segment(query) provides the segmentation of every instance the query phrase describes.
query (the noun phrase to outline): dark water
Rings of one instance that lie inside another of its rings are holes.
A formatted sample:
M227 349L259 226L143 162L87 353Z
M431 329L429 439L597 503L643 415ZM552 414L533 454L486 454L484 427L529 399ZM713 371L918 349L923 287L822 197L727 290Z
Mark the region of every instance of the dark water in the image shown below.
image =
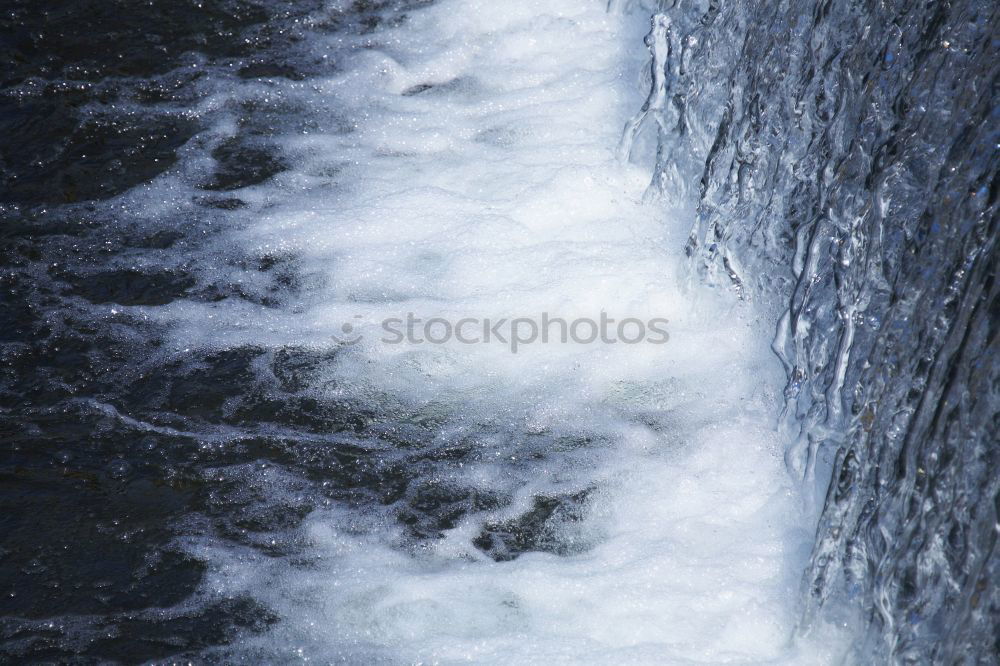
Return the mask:
M249 98L221 110L237 118L236 134L220 139L212 130L218 112L191 110L232 81L293 82L337 65L299 51L305 34L350 34L353 48L364 48L365 35L384 21L401 21L414 2L355 2L342 11L324 12L319 2L152 1L118 0L47 2L5 1L0 18L0 281L0 448L0 660L7 663L181 660L265 629L277 618L249 598L213 598L201 589L205 567L177 546L178 535L210 534L273 556L295 548L274 538L332 496L342 501L386 502L406 492L417 471L397 461L374 462L361 450L323 447L310 433L362 430L367 424L364 406L321 403L302 392L310 372L326 359L304 350L242 347L214 354L168 348L159 329L112 306L234 299L269 307L295 291L298 276L288 256L205 256L204 241L229 223L227 216L249 205L232 192L267 181L285 169L285 159L269 139L276 107ZM117 197L163 174L174 174L192 193L181 208L153 222L133 201ZM415 534L434 533L469 499L429 497L407 516ZM269 466L297 472L314 482L292 499L262 503L259 483ZM253 276L252 287L230 279L232 271Z
M281 89L338 67L304 47L316 35L343 35L346 48L361 48L380 23L400 21L423 2L358 1L331 12L317 2L130 1L5 2L0 17L0 276L0 447L0 660L10 663L226 659L219 648L271 627L279 618L251 598L216 596L203 585L207 571L178 540L202 534L272 558L300 553L294 529L308 513L331 502L385 506L413 540L432 538L470 511L504 505L510 498L427 483L422 469L471 454L463 447L423 449L436 424L415 422L406 433L380 433L374 407L355 400L332 402L310 392L311 378L330 359L313 349L240 346L212 353L173 348L162 330L122 306L232 300L265 309L289 305L308 284L291 255L219 253L211 240L244 212L267 204L240 191L279 178L289 161L271 138L279 121L325 128L346 120L261 94L211 106L212 96L246 80ZM686 116L663 140L661 172L702 172L700 217L689 251L702 278L763 302L780 320L775 348L789 368L788 420L802 435L788 463L818 489L822 515L804 593L807 620L849 605L860 610L866 638L857 655L859 663L995 663L1000 647L997 529L1000 513L1000 296L998 292L998 11L995 3L958 0L948 3L722 3L677 21L692 41L679 87ZM584 496L547 497L516 521L487 525L475 545L500 561L531 550L561 552L545 535L552 516L573 516ZM186 195L155 217L127 195L158 176L175 179ZM395 445L393 456L326 441L338 433L374 433ZM236 131L223 135L214 130L222 113L234 119Z

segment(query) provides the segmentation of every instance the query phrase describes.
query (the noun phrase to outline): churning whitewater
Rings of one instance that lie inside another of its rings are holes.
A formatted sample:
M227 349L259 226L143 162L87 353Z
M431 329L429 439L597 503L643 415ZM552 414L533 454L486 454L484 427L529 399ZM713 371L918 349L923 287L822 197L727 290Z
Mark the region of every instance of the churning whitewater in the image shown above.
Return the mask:
M169 326L175 349L303 348L328 360L301 388L315 398L365 410L371 427L312 438L361 458L408 465L406 489L374 499L326 500L293 531L294 554L267 554L211 537L186 539L185 551L210 565L201 594L207 598L252 597L277 615L267 631L225 651L283 660L439 663L829 662L836 657L836 641L806 647L794 641L799 583L813 535L797 489L783 467L784 443L774 429L783 376L754 307L689 280L682 250L693 213L690 200L641 203L653 169L652 138L640 131L628 165L615 158L622 131L648 93L648 51L642 47L649 16L607 12L603 2L447 0L413 11L399 27L381 26L363 48L345 48L342 37L316 38L309 48L346 53L329 73L269 91L287 107L324 110L306 131L287 118L277 139L290 167L268 184L243 189L240 196L251 204L238 223L207 241L208 253L293 257L302 280L293 296L270 310L224 302L175 301L148 314ZM541 322L543 316L568 322L666 319L666 339L605 343L580 328L575 339L532 340L515 349L498 339L433 343L460 319ZM250 466L242 474L261 502L294 507L307 482L288 470ZM153 214L185 188L167 175L138 195ZM386 335L385 321L430 320L423 343ZM252 95L252 83L222 92L203 103L222 105L226 95Z
M1000 517L1000 139L995 83L1000 80L1000 4L983 0L777 3L731 0L7 0L0 23L0 663L694 664L998 663Z

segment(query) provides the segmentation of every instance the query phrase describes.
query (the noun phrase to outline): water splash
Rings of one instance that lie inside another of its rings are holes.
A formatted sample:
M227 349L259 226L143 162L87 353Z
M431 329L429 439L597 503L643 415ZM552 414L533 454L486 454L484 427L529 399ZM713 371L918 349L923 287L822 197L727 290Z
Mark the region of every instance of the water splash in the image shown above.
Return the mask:
M997 273L998 130L996 107L1000 12L995 4L971 0L914 7L907 3L712 3L688 41L682 61L688 84L678 90L685 110L688 149L701 164L698 218L686 246L695 273L707 282L760 301L778 321L773 348L786 367L785 425L798 433L785 456L791 472L825 502L806 583L804 629L819 612L845 601L859 609L867 634L858 659L955 661L988 654L1000 635L996 545L1000 492L997 478L1000 411ZM659 138L658 174L671 170L680 129Z

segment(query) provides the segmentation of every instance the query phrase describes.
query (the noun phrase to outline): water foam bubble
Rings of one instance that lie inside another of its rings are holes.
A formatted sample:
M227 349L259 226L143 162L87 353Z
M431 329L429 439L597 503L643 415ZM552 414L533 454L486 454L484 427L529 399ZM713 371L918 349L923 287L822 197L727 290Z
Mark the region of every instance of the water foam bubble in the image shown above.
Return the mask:
M649 168L615 161L618 132L643 93L630 85L643 62L644 19L605 13L601 2L443 0L377 32L364 47L350 51L328 77L285 83L274 95L297 100L320 120L329 108L348 124L322 119L313 129L272 136L289 168L268 183L238 191L250 205L209 245L227 256L290 256L296 278L275 308L228 300L172 303L159 309L179 345L301 346L334 352L309 379L310 394L320 401L365 404L375 424L363 434L330 436L329 447L347 444L384 460L402 455L388 442L427 450L401 496L385 502L333 502L314 510L300 529L298 556L270 558L205 541L189 547L212 565L211 590L256 597L283 618L271 631L239 648L285 658L431 662L828 662L836 653L792 644L797 585L810 534L782 464L783 443L771 427L782 378L751 308L722 295L684 286L681 249L692 212L684 200L665 208L641 203ZM413 312L424 320L538 318L667 320L668 343L526 343L514 354L509 344L389 344L382 341L385 321ZM317 35L317 54L334 47Z

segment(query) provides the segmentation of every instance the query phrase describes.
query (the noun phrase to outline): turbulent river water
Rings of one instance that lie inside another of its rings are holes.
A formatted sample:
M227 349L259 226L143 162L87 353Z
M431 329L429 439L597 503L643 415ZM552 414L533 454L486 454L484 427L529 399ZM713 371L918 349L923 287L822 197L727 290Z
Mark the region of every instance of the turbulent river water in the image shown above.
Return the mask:
M997 663L1000 395L998 261L998 8L990 2L658 2L584 0L66 1L8 0L0 17L0 265L0 434L0 658L11 663L199 662L301 663Z

